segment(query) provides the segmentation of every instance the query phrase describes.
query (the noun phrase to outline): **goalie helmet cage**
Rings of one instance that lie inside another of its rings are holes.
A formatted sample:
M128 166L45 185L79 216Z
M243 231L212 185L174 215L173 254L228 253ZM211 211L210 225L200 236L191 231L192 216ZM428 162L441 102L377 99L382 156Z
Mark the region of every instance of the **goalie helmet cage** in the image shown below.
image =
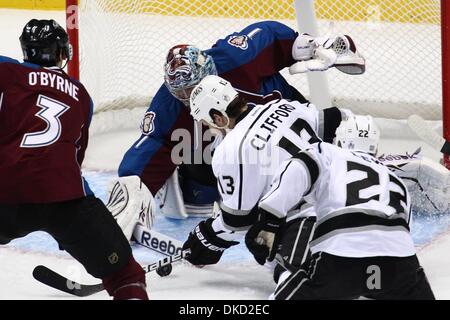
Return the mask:
M163 81L163 63L167 50L175 44L188 42L205 49L210 47L215 41L256 21L267 20L277 20L303 32L324 35L340 33L350 34L367 60L367 72L361 76L347 76L334 69L323 73L290 76L285 69L282 73L295 86L321 108L332 104L349 108L358 113L370 114L376 117L395 119L406 119L410 115L416 113L429 120L442 120L444 137L450 141L449 50L449 35L450 17L448 0L224 0L67 0L67 26L74 52L74 58L69 64L69 74L83 82L93 97L97 113L105 110L124 109L147 106Z

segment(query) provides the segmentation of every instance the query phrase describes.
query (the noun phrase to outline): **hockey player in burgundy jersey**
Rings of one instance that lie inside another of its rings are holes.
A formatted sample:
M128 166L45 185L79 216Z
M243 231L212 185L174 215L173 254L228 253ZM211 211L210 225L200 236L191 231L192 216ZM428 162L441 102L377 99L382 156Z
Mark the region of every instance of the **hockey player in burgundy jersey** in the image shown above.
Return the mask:
M248 26L241 31L231 34L220 40L210 49L203 51L191 45L178 45L169 50L165 67L165 82L155 95L142 122L142 135L130 148L125 155L119 167L119 176L138 175L154 195L164 186L171 176L176 182L168 185L181 185L182 193L181 202L200 206L210 204L219 198L215 179L209 164L201 156L212 151L205 149L216 147L211 142L211 136L204 133L208 128L194 122L189 109L189 95L193 87L209 74L217 74L227 80L251 103L262 104L281 97L306 103L307 101L279 72L288 66L293 73L324 70L336 64L336 58L330 46L337 41L315 38L305 34L299 34L284 24L272 21L263 21ZM332 142L334 131L341 121L341 112L336 108L329 108L323 113L326 124L321 136ZM182 140L188 147L183 149L182 159L173 159L173 152L180 141L181 136L190 138ZM341 37L339 41L347 41L347 45L359 59L363 70L364 59L359 56L353 43L349 37ZM172 174L179 165L181 179L179 184L177 178ZM183 205L171 211L181 212L185 210ZM316 53L322 53L318 59Z
M24 28L20 38L24 56L24 64L0 55L0 245L38 230L45 231L52 235L65 250L81 263L92 276L101 278L109 294L116 299L148 299L145 287L145 273L133 258L129 244L115 220L102 202L95 197L81 174L81 166L88 141L88 130L94 105L83 85L67 76L62 69L63 61L70 59L70 47L67 34L54 20L31 20Z

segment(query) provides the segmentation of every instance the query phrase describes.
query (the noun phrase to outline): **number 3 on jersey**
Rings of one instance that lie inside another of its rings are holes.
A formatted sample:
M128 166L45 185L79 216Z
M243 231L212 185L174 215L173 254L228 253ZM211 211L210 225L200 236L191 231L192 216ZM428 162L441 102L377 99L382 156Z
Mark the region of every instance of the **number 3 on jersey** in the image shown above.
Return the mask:
M61 102L48 97L47 96L39 95L36 105L42 109L35 115L47 123L47 127L42 131L25 134L22 140L21 145L22 148L34 148L47 146L56 142L60 138L62 127L59 117L67 111L69 107Z

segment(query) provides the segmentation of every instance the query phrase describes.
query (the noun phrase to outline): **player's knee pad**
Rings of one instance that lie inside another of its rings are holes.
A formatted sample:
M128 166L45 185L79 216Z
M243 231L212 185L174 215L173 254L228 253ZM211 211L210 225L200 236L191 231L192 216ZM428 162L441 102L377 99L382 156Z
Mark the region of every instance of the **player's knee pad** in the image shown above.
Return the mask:
M152 194L138 176L129 176L127 177L122 177L110 182L108 190L109 196L107 206L108 209L116 220L128 240L132 237L133 231L137 223L140 223L149 229L152 227L155 208L155 202Z

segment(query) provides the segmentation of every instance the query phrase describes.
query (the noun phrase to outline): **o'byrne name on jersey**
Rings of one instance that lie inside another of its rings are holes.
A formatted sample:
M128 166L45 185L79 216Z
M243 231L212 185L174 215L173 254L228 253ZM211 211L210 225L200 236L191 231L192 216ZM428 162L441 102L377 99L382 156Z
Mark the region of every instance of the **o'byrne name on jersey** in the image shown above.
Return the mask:
M76 85L69 80L57 74L50 72L30 72L29 75L29 86L49 86L70 96L77 101L79 101L78 95L79 89Z
M273 133L284 120L289 117L290 113L296 108L294 106L287 104L282 104L277 107L277 109L268 116L261 125L259 128L263 130L258 130L258 132L251 141L251 146L258 150L263 150L270 139Z

